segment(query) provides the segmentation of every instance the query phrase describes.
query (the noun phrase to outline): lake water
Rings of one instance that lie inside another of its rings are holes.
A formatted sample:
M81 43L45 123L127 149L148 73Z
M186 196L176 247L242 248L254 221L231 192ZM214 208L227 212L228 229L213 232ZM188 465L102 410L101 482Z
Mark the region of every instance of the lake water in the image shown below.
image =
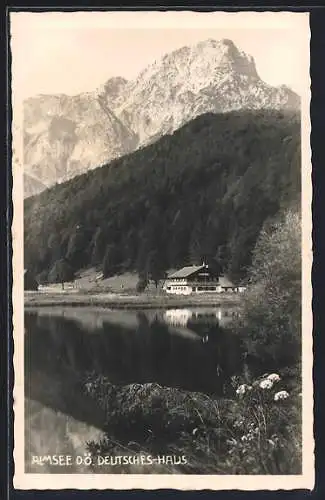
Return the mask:
M25 312L25 427L27 472L41 471L31 464L31 456L61 453L77 454L84 453L86 441L99 438L105 417L83 391L82 382L90 371L105 376L114 384L157 382L161 385L222 395L228 394L231 375L237 374L242 364L242 356L238 337L226 326L237 313L235 309L217 308L191 308L141 312L128 310L112 311L106 309L85 307L41 308ZM77 472L70 467L69 472ZM48 471L43 467L42 472Z

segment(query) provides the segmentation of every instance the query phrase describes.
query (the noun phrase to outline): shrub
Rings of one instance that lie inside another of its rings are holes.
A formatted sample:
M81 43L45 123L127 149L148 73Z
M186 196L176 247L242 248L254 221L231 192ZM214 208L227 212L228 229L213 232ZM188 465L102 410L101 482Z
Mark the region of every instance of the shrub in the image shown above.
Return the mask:
M243 302L242 328L248 352L260 360L261 364L271 369L295 364L300 361L301 339L301 241L300 218L297 212L289 211L282 218L262 231L253 254L252 265L250 272L250 286Z

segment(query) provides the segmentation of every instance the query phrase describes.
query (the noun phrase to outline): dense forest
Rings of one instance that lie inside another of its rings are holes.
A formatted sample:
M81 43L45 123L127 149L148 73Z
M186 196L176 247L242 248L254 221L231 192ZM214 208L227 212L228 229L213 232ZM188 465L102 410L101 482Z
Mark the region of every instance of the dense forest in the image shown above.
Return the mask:
M146 147L60 185L56 185L38 195L25 200L24 242L25 248L25 267L37 275L41 281L59 281L62 273L73 275L78 269L94 266L103 271L105 276L132 269L157 280L168 269L203 261L216 262L235 279L243 278L250 263L253 250L262 227L270 218L292 206L299 209L300 199L300 113L260 110L201 115L175 132Z

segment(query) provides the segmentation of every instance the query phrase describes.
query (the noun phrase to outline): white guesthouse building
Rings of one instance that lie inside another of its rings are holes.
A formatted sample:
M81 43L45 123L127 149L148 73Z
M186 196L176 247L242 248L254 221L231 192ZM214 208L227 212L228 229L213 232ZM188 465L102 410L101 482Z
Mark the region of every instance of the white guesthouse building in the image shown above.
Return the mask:
M181 269L168 276L163 286L163 290L168 294L184 295L208 293L217 293L230 292L239 293L244 291L246 287L233 284L227 277L216 275L210 267L203 263L201 266L188 266Z

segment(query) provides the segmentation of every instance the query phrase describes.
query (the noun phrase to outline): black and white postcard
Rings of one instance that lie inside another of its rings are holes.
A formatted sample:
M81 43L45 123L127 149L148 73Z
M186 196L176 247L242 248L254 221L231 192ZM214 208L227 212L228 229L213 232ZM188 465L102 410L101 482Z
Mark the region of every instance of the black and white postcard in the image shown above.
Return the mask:
M312 489L314 485L312 310L312 253L309 40L309 14L301 12L80 12L24 12L10 12L12 124L13 224L14 454L15 466L14 487L20 489L157 489L204 490Z

